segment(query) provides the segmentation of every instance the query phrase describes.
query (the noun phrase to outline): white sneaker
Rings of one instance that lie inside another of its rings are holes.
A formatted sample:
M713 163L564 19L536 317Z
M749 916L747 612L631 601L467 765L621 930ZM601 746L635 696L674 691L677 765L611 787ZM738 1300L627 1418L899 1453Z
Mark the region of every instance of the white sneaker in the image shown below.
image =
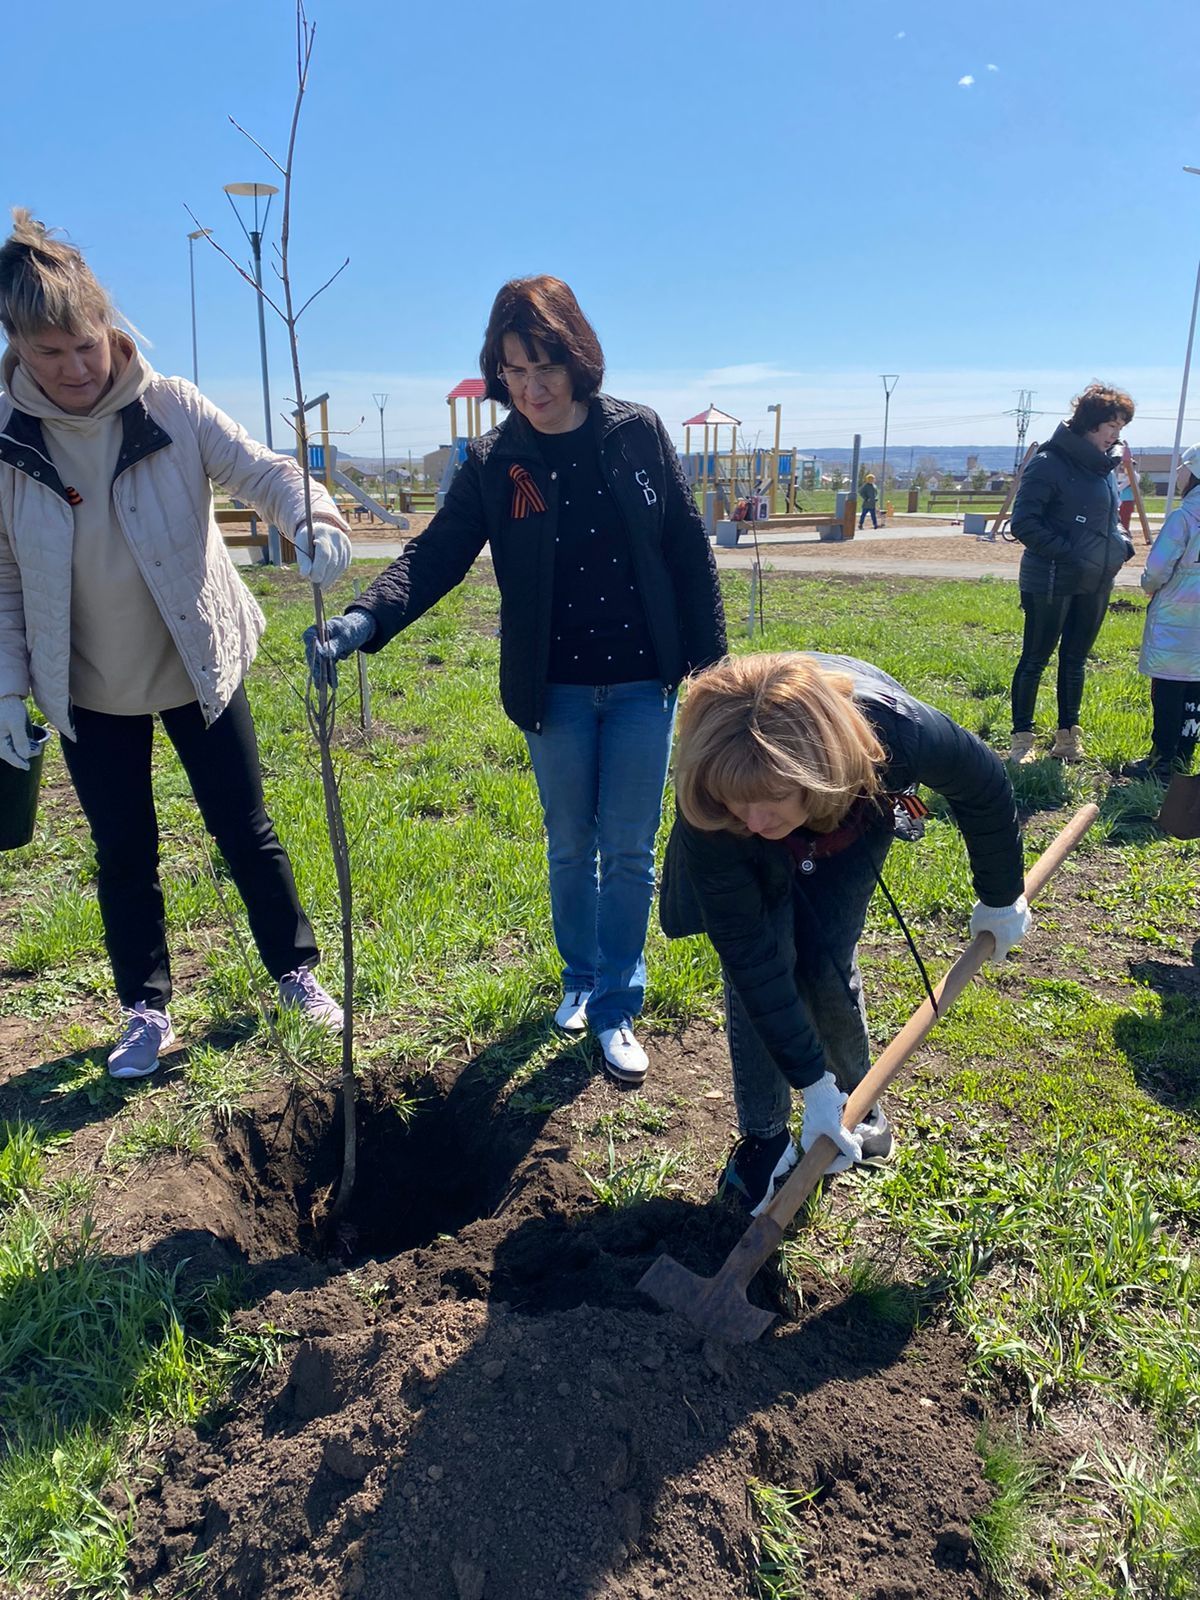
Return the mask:
M626 1022L617 1027L600 1030L598 1034L607 1069L619 1082L627 1084L640 1084L644 1080L648 1065L647 1055L634 1036L630 1024Z
M591 990L573 990L566 992L563 999L554 1016L554 1021L557 1026L568 1032L583 1032L586 1028L586 1006L591 994Z

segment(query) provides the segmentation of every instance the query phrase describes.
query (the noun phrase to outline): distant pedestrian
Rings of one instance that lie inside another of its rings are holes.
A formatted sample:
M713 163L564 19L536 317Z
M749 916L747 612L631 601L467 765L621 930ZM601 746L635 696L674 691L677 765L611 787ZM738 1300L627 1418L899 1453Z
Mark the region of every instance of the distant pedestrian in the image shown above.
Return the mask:
M1124 769L1126 776L1151 777L1165 784L1173 773L1189 771L1200 730L1200 447L1198 443L1182 454L1175 483L1181 501L1164 523L1148 555L1140 584L1152 596L1147 609L1138 670L1149 677L1152 714L1152 740L1150 753L1144 760Z
M1133 542L1120 528L1115 473L1121 455L1113 453L1123 427L1134 417L1134 404L1128 393L1094 383L1074 400L1072 414L1032 458L1022 474L1012 513L1012 534L1025 548L1019 571L1020 602L1024 615L1023 644L1011 687L1013 729L1010 758L1016 765L1035 761L1034 711L1041 678L1054 650L1058 648L1057 727L1050 756L1069 762L1083 757L1080 717L1086 660L1102 625L1116 572L1134 553Z
M654 855L680 679L724 654L725 626L717 573L706 533L665 426L652 410L599 392L605 364L599 341L567 283L541 275L505 283L493 304L479 360L488 396L510 410L504 423L470 444L441 510L343 616L330 618L325 646L308 630L305 643L315 672L362 649L376 652L461 582L486 543L501 596L500 695L507 714L525 732L547 831L552 920L562 965L563 996L554 1019L567 1032L595 1032L609 1073L624 1084L643 1081L648 1059L632 1030L645 994L644 946L654 887Z
M878 493L874 474L868 473L865 478L861 487L861 512L858 524L860 530L864 527L867 514L871 517L873 527L877 529L879 525L877 515Z
M1116 472L1116 486L1118 498L1118 513L1121 526L1126 533L1130 533L1134 504L1134 491L1131 476L1136 470L1136 463L1127 456L1119 465Z

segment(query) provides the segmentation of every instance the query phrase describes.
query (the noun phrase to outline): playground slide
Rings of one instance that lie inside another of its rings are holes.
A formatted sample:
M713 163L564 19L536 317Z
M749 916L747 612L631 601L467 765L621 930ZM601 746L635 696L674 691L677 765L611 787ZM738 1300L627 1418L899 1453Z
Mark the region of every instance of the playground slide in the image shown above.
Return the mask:
M378 519L401 531L409 528L408 518L385 509L378 501L364 492L354 480L334 467L330 475L337 488L347 493Z

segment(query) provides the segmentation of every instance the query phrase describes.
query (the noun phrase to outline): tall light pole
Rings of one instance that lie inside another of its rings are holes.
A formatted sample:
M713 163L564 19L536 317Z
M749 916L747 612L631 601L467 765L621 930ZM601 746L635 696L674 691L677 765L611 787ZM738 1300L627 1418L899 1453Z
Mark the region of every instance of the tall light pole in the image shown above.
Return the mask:
M885 392L885 415L879 493L881 497L880 510L885 512L886 500L886 469L888 428L891 394L898 382L899 375L889 374L881 374ZM886 513L883 520L886 522Z
M1197 308L1200 303L1200 262L1198 264L1185 357L1178 414L1164 509L1164 518L1171 513L1174 499L1176 475L1181 451L1181 441L1189 380L1190 366L1197 315ZM1189 174L1200 176L1200 167L1186 166L1182 169Z
M781 404L774 404L767 407L768 414L775 413L775 427L771 507L771 515L778 514L778 500L780 467Z
M275 185L256 183L234 183L223 186L232 208L250 244L255 282L261 292L262 287L262 240L272 197L279 192ZM261 371L263 394L266 445L273 449L272 423L266 343L264 302L260 291L257 297ZM235 202L234 196L253 198L253 228L248 228ZM260 221L259 208L260 198L265 198L266 202Z
M384 428L384 409L389 396L385 393L381 394L375 393L373 399L379 410L380 418L381 464L381 476L383 491L383 502L385 510L389 509L386 456Z
M200 228L188 233L189 252L189 267L193 372L193 382L198 388L198 360L196 306L194 266L194 246L196 239L210 235L211 229Z
M262 295L262 240L272 196L279 192L275 185L256 183L234 183L223 186L236 217L251 246L254 280L258 288L257 301L261 371L265 427L265 444L273 450L273 435L267 357L264 301ZM274 565L282 564L282 547L278 529L269 527L267 559ZM250 197L253 201L253 228L247 228L234 197ZM260 197L266 200L260 222L259 209Z

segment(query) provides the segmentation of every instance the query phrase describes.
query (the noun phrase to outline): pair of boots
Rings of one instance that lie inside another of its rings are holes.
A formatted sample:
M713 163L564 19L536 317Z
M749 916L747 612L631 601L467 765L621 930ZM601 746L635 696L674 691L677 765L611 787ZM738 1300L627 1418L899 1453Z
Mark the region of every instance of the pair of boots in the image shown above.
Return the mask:
M1049 754L1051 758L1074 763L1083 758L1084 752L1080 725L1057 729ZM1015 765L1030 764L1039 759L1035 746L1035 734L1031 732L1013 732L1011 741L1010 762Z

